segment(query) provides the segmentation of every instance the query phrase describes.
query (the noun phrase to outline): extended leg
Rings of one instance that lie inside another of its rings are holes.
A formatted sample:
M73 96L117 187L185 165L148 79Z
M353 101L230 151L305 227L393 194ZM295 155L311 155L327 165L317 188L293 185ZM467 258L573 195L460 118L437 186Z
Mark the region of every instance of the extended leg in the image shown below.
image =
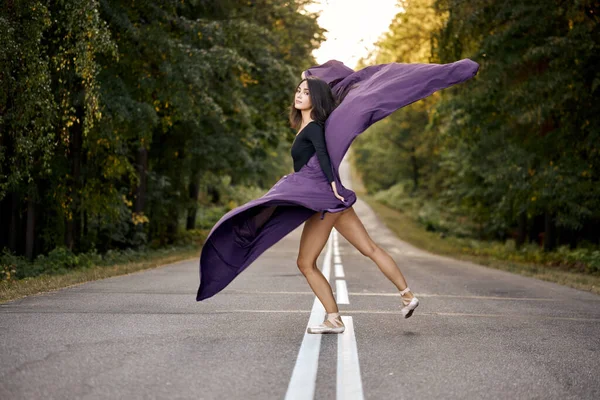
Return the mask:
M381 248L372 240L352 207L348 211L343 213L337 220L334 226L339 233L363 254L373 260L384 274L400 291L403 305L402 314L407 318L411 316L414 310L419 305L419 300L415 297L408 287L403 275L395 262L391 256Z
M400 290L406 289L407 284L403 275L395 262L391 256L381 248L371 239L362 223L352 207L337 219L334 226L339 233L364 255L372 259L388 279ZM412 297L412 293L408 293L407 297Z

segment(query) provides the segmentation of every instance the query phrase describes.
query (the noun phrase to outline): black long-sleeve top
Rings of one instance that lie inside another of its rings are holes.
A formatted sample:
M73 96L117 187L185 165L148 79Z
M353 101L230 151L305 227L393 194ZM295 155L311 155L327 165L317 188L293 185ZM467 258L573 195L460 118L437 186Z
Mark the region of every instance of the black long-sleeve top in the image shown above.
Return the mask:
M323 127L315 121L311 121L298 133L292 145L291 152L294 165L294 171L298 172L316 152L319 163L327 179L330 184L334 179L330 159L327 151Z

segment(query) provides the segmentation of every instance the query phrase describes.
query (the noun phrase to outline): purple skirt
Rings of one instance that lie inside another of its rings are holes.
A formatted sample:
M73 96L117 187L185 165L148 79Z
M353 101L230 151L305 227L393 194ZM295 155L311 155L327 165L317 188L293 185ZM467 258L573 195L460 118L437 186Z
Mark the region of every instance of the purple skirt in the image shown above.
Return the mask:
M344 202L336 198L315 154L299 171L284 176L264 195L232 210L223 215L210 231L200 254L200 283L196 299L200 301L213 296L224 288L266 250L300 225L317 212L324 218L325 212L340 212L352 206L356 201L356 194L342 185L338 171L340 163L354 139L371 125L400 108L428 96L434 92L468 80L477 74L480 65L468 58L449 64L390 63L366 67L356 72L334 59L306 71L306 76L315 75L328 82L335 94L353 86L342 103L334 110L325 123L325 138L338 193L345 198Z

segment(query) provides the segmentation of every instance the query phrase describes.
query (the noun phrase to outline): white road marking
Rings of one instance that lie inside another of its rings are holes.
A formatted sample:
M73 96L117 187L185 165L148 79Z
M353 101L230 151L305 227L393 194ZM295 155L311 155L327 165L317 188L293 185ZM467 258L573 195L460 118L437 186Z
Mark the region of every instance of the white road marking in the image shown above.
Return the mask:
M549 301L553 302L558 301L562 301L565 299L557 298L540 298L518 297L481 296L453 295L436 294L418 293L418 297L436 297L449 298L466 299L489 300L527 301ZM224 289L222 293L242 293L265 294L278 294L291 295L295 294L300 295L314 295L314 292L307 291L303 292L287 291L251 291L232 289ZM349 292L349 295L356 296L372 296L395 297L399 297L399 292L389 293L361 292ZM163 294L151 291L137 292L109 291L111 292L101 291L94 291L90 290L83 293L115 293L138 294L147 294L149 293L154 295ZM171 295L179 293L163 293Z
M500 314L481 314L459 313L437 312L426 312L422 311L417 315L422 316L443 316L496 318L529 319L582 321L595 322L600 322L600 318L572 317L559 317L547 315ZM19 314L53 313L68 314L128 314L151 315L161 315L165 314L172 315L192 315L186 312L174 313L163 313L133 312L129 313L119 312L80 312L62 311L58 312L34 311L21 311L17 312L9 311L4 313ZM226 310L218 310L207 312L194 313L194 315L229 313L235 312L238 313L306 313L309 311L303 309L293 310L262 310L240 309L230 309ZM401 311L359 310L345 310L344 313L351 314L378 314L401 315Z
M351 316L341 316L343 322L346 327L344 333L338 335L337 381L336 391L338 400L362 400L364 398L358 357L357 346L354 330L353 320ZM347 285L345 279L336 279L336 302L339 304L349 304ZM345 276L337 241L337 232L334 232L334 256L335 278L345 278Z
M347 286L346 287L346 282L347 281L338 279L337 281L336 279L336 302L339 304L350 304L349 302Z
M297 399L302 400L314 398L319 355L322 335L318 334L310 334L305 331L304 337L297 358L288 387L285 398L287 400ZM315 296L313 306L307 326L317 325L323 322L325 318L325 310L319 299ZM323 263L322 272L326 279L329 281L332 247L329 239Z
M359 366L357 348L352 317L348 316L341 316L346 328L344 333L338 335L337 386L337 399L356 399L360 400L364 398ZM285 398L286 400L297 399L313 399L315 394L316 378L322 334L309 334L305 332L304 336L292 374ZM344 273L337 243L337 232L333 229L328 241L323 263L322 272L329 283L330 280L332 252L335 259L335 278L344 278ZM315 297L307 327L322 323L326 315L325 310L319 299ZM336 303L341 304L349 304L347 285L345 279L336 279Z
M344 278L345 276L343 268L343 265L338 263L337 263L334 264L335 270L335 277L338 278Z
M342 320L346 328L343 334L338 335L337 383L337 400L360 400L364 399L359 363L356 340L354 332L353 319L349 316L342 316Z
M285 400L300 399L312 399L314 396L318 366L318 361L322 335L314 334L309 334L305 332L304 336L286 394ZM318 298L315 298L312 311L307 326L320 324L325 319L325 311Z

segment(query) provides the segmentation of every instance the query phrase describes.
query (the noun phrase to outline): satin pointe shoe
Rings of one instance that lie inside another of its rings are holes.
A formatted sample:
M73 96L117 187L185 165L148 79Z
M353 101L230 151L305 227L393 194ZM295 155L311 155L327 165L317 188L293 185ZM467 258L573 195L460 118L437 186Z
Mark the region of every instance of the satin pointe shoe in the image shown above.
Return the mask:
M313 326L307 328L307 332L313 334L341 333L345 331L345 327L338 312L337 314L327 314L327 317L323 323L319 325Z
M408 299L402 298L402 303L403 307L401 308L401 312L404 317L405 318L409 318L413 313L416 308L419 304L419 300L415 297L411 298L413 299ZM402 296L406 293L412 290L408 287L407 286L404 290L400 291L400 295Z

